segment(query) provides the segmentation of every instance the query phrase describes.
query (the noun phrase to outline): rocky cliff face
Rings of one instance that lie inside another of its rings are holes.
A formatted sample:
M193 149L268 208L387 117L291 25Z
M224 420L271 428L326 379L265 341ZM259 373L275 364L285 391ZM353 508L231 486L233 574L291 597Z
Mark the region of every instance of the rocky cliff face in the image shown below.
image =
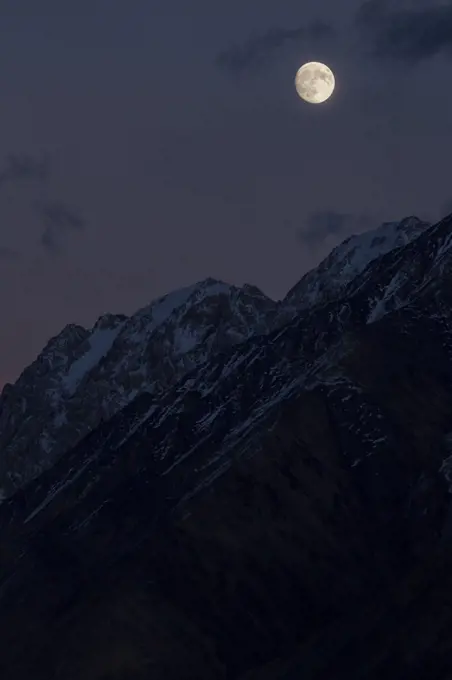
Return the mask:
M260 335L282 325L300 311L338 298L369 264L378 260L380 256L416 239L430 226L413 216L398 223L386 223L374 231L349 238L316 268L301 279L282 303L273 302L255 287L246 284L242 289L211 279L168 295L152 303L129 318L121 315L105 315L89 330L71 324L50 341L33 364L26 368L15 384L5 386L0 399L0 498L6 497L38 475L91 431L144 391L158 395L177 383L181 377L217 352L222 352L254 335Z
M251 335L268 331L279 306L254 287L245 285L242 289L209 279L193 286L165 296L128 318L120 315L107 315L100 318L91 330L71 325L50 341L33 364L24 371L15 384L6 386L0 399L0 488L2 497L9 496L13 491L38 475L102 421L109 418L143 391L159 395L178 381L183 374L205 361L207 357L243 341Z
M47 389L30 380L29 395L55 390L66 409L83 384L93 409L102 390L120 396L108 422L90 424L90 431L48 469L0 505L0 674L11 679L113 680L246 678L276 680L381 679L447 680L451 672L452 511L450 490L452 450L452 217L433 226L425 225L371 258L332 293L307 306L291 294L285 320L280 308L254 289L227 289L215 298L205 291L225 285L210 281L183 294L182 306L152 307L129 319L112 317L96 327L115 335L103 360L82 374L76 362L90 356L94 334L74 326L65 330L63 339L51 341L34 370ZM138 388L126 384L122 371L129 374L143 366L145 377ZM20 399L16 386L2 397ZM62 368L46 372L46 361ZM324 278L328 269L324 263L317 273Z

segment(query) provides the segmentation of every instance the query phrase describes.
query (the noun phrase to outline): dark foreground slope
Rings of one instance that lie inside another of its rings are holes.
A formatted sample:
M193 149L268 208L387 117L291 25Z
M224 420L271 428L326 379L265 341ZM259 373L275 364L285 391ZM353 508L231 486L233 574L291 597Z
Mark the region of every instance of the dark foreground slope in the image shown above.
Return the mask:
M452 422L452 260L449 254L450 224L447 219L411 243L372 262L348 287L340 299L306 310L282 328L244 342L200 366L157 401L145 393L88 436L52 468L0 507L0 676L9 680L195 680L228 678L328 680L381 679L445 680L452 676L452 510L448 476Z

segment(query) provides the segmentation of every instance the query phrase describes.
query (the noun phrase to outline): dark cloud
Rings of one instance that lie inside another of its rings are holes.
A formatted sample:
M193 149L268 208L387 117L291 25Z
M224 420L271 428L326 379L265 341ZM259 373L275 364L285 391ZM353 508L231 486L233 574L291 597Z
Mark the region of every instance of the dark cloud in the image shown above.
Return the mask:
M300 241L305 245L311 248L322 244L328 236L334 236L339 238L345 238L349 235L362 232L371 226L373 222L369 216L338 212L331 210L325 210L312 213L308 216L304 227L298 233Z
M43 181L49 176L49 163L47 158L37 159L27 155L19 155L11 154L6 157L5 167L0 170L0 186L7 183L13 183L31 180Z
M78 212L61 201L37 200L30 203L34 215L38 218L41 228L40 244L46 251L57 254L61 251L62 241L65 233L72 231L81 231L85 226L85 222ZM28 155L9 154L6 158L3 168L0 168L0 190L4 185L25 183L29 181L47 182L50 174L49 160L47 156L39 158ZM8 248L0 248L0 259L10 259L19 257L19 252Z
M319 41L326 39L330 40L336 34L333 26L324 22L315 22L307 26L302 26L291 29L273 28L269 30L263 35L251 38L241 45L235 45L221 52L216 59L216 64L222 69L230 74L238 76L255 70L255 68L261 66L277 56L286 45L297 43Z
M452 56L452 5L443 5L430 6L407 9L393 9L390 3L380 0L370 0L361 6L356 16L356 25L364 31L366 41L369 40L372 54L377 57L415 63L429 58L441 53L448 53Z
M0 166L0 190L7 185L14 185L30 182L41 182L46 181L49 175L49 162L47 157L38 158L28 155L8 154L2 168ZM0 246L0 260L10 260L17 259L20 255L19 251L4 246Z
M79 215L77 211L60 201L48 201L44 202L36 202L34 205L35 211L43 228L40 239L41 246L47 251L53 254L58 254L61 250L61 240L65 233L69 232L80 231L85 228L85 220Z

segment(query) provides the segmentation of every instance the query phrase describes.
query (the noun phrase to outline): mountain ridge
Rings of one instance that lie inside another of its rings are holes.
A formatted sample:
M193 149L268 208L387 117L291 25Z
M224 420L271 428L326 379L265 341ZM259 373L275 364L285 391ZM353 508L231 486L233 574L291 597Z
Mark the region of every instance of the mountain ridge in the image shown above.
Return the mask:
M399 222L385 223L373 231L347 239L313 270L304 276L282 301L273 301L255 286L246 284L241 288L210 277L192 285L159 297L130 316L115 314L103 314L90 330L71 323L50 340L34 362L25 369L13 386L6 385L0 397L0 487L6 496L41 472L103 420L107 419L142 391L163 390L211 353L241 342L248 336L263 333L283 324L300 311L337 298L368 264L424 232L429 225L412 216ZM344 266L350 264L350 255L359 251L359 243L363 244L363 256L360 263L343 273ZM36 422L41 423L41 431L37 430ZM334 282L330 289L325 281Z
M193 306L180 307L175 319L188 329L193 320L201 347L209 349L171 373L174 379L142 389L0 504L0 674L14 680L61 678L68 680L147 680L150 676L167 680L287 680L376 679L450 680L452 609L449 604L452 580L450 465L452 422L452 216L448 216L416 237L373 258L352 279L309 307L281 306L237 289L210 297L201 291ZM147 334L153 311L148 309L133 321L129 348L138 336L147 357L153 342L162 342L157 366L174 346L174 324L161 335ZM96 370L108 381L114 373L101 363ZM223 334L221 318L233 325L233 334ZM74 330L75 338L85 343L83 332ZM24 629L27 633L27 655L23 653Z

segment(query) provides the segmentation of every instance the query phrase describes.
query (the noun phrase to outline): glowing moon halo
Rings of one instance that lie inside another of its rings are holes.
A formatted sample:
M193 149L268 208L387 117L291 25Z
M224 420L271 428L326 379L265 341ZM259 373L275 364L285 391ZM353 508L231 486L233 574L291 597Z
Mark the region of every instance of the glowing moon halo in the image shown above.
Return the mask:
M328 66L320 62L308 62L301 66L296 73L295 82L295 86L298 94L305 102L316 104L323 103L330 97L334 90L335 86L335 78L333 73Z

